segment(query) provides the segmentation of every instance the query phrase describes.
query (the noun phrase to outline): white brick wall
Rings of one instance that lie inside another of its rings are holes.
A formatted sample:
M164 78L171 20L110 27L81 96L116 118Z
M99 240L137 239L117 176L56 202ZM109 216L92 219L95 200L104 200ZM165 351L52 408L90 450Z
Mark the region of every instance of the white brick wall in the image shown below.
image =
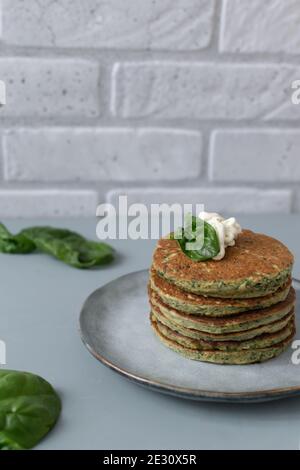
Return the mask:
M215 0L158 0L111 0L107 1L99 0L24 0L2 0L4 5L3 24L3 40L10 44L27 45L99 48L141 49L195 50L205 48L209 43L212 35L214 6Z
M99 66L96 62L66 58L52 59L8 57L0 59L0 70L1 78L6 84L6 106L1 109L0 117L48 117L52 118L63 117L94 117L98 115L100 106L99 99L98 83L100 79L99 74Z
M268 53L279 52L290 54L299 54L300 46L300 30L299 26L300 18L299 0L224 0L222 16L222 26L220 38L220 50L223 52L234 52L251 53L264 52Z
M42 217L75 216L94 216L95 214L98 201L98 196L95 191L75 189L77 190L47 190L29 189L25 190L11 189L10 190L0 189L0 209L1 217L11 217L12 215L19 218L26 217Z
M45 182L60 181L126 181L163 179L168 180L175 180L197 178L200 173L201 153L202 147L201 134L196 131L188 131L172 129L163 129L97 128L79 129L74 127L70 129L56 129L50 128L35 130L24 129L7 132L3 139L4 178L9 181L41 181Z
M108 201L118 207L118 197L121 195L127 195L129 204L136 202L140 202L146 204L149 208L150 204L160 203L163 198L164 203L172 204L180 202L184 204L195 204L203 203L208 211L216 211L222 213L246 213L250 212L261 213L267 212L272 213L276 213L289 212L291 208L291 191L287 189L269 190L238 188L208 188L202 189L189 187L173 189L159 188L152 189L136 188L135 189L125 188L121 190L113 190L108 193Z
M218 64L191 62L165 62L161 60L142 63L130 63L116 64L113 70L112 77L113 87L111 105L113 114L126 118L133 117L202 119L232 119L236 120L245 119L262 118L284 102L290 99L291 91L291 78L300 76L300 68L293 66L266 64L238 64L234 63Z
M300 106L292 103L292 82L300 79L300 0L144 0L1 0L2 27L0 34L0 79L6 82L7 104L0 108L0 217L15 216L94 215L97 202L115 201L119 194L128 193L130 201L206 203L208 209L224 212L300 212Z
M215 181L262 182L295 182L300 184L300 156L299 152L300 144L300 131L258 130L245 131L240 129L238 130L216 131L212 136L212 142L210 158L210 178Z

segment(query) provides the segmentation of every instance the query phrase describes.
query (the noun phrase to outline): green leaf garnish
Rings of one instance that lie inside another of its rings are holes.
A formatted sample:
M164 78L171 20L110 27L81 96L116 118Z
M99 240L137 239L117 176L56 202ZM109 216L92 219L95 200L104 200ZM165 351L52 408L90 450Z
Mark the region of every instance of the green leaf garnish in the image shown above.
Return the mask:
M56 422L61 410L61 403L57 394L51 385L47 381L40 377L31 373L8 370L0 370L0 450L16 450L29 449L33 447L49 432Z
M172 235L172 239L176 239L185 255L195 261L205 261L214 258L220 251L220 246L218 236L214 228L207 222L190 214L186 215L185 228L180 228Z
M114 257L114 251L108 244L101 242L89 241L79 234L65 229L60 229L49 227L33 227L22 230L19 234L13 235L7 230L3 224L0 224L0 252L16 254L21 253L25 254L38 250L51 255L63 262L77 268L85 269L106 264L112 261Z
M25 254L33 252L36 248L33 242L27 238L20 234L18 235L13 235L8 231L4 225L0 223L0 252L12 254Z

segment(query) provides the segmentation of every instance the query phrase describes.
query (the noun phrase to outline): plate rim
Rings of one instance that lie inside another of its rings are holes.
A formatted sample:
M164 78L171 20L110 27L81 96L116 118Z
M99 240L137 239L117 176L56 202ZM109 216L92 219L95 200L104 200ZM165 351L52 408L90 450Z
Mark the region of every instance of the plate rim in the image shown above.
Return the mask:
M238 403L255 401L272 400L300 395L300 384L295 386L250 391L246 392L222 392L210 390L197 389L167 384L162 382L137 375L121 367L109 360L104 356L95 351L86 339L82 327L83 318L85 313L86 307L88 303L94 295L110 284L128 276L140 273L145 273L149 271L147 268L141 270L133 271L117 277L106 283L92 292L87 298L83 304L80 312L79 321L79 334L84 345L92 356L104 365L115 372L131 381L143 386L159 392L177 396L179 397L197 400L225 401Z

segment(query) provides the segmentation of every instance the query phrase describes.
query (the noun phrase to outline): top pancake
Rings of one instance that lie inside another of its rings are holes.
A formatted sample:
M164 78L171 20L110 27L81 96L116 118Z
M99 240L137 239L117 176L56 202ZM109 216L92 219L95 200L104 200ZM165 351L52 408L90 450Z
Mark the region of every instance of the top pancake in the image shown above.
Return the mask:
M247 230L243 230L236 240L236 245L227 248L225 257L220 261L209 260L204 262L193 261L183 253L178 241L166 238L159 240L153 256L153 268L161 276L186 291L208 296L228 298L247 298L264 296L274 292L288 282L293 267L293 256L286 246L274 238Z

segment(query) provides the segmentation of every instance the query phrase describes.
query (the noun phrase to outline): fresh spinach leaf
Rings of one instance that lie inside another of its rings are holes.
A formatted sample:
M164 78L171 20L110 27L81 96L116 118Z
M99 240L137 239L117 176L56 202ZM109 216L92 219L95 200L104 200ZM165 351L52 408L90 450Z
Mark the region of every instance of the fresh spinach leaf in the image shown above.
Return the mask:
M21 234L13 235L8 231L4 225L0 223L0 252L12 254L25 254L33 252L36 248L34 243Z
M0 370L0 450L16 450L29 449L33 447L49 432L56 422L61 410L61 403L57 394L51 385L47 381L40 377L31 373L8 370Z
M173 234L172 238L177 240L183 252L190 258L195 261L205 261L214 258L220 251L220 246L218 236L214 228L209 223L189 214L187 215L184 228L180 228ZM191 247L193 243L194 247Z
M34 243L38 250L45 252L70 265L77 268L89 268L109 263L113 258L113 249L108 245L102 242L89 241L77 233L64 229L58 229L46 226L44 227L34 227L23 230L21 234Z
M46 226L44 227L33 227L22 230L19 234L13 235L8 231L4 225L0 223L0 252L7 253L25 254L38 250L47 253L72 266L78 268L85 269L106 264L112 261L114 257L114 251L108 244L101 242L89 241L79 234L65 229L60 229Z

